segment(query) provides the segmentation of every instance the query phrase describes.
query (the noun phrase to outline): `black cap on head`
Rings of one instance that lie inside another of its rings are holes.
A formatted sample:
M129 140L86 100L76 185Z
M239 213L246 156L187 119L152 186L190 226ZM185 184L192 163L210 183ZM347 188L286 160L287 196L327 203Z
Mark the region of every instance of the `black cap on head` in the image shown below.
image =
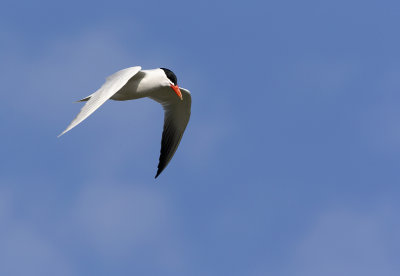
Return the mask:
M177 78L175 74L170 70L166 68L159 68L163 70L170 81L174 83L174 85L177 85Z

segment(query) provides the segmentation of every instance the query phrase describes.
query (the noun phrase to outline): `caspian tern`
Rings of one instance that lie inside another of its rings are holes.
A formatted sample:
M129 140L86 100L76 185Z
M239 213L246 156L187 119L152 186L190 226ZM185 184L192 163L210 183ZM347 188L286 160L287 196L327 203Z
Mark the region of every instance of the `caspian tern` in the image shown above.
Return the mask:
M70 124L58 137L64 134L79 124L89 116L109 99L119 101L131 100L145 97L149 97L162 105L165 111L160 154L158 168L155 178L157 178L169 163L178 147L190 117L191 111L191 95L189 91L183 88L179 88L177 84L177 79L174 73L170 70L165 68L161 68L149 70L141 70L141 66L136 66L121 70L108 77L103 85L94 93L77 102L87 102L76 117Z

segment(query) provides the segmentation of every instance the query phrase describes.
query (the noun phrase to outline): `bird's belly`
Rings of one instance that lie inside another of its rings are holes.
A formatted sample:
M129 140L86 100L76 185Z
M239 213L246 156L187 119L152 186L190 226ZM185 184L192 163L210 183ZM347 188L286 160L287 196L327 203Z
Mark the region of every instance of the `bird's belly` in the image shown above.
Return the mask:
M132 93L129 91L122 91L120 90L110 98L110 99L118 101L134 100L135 99L141 98L141 96L136 93Z
M150 95L156 90L160 87L153 85L155 84L151 82L146 79L147 78L141 79L135 79L135 77L134 77L123 87L115 94L111 97L112 100L116 100L120 101L137 99L149 96Z

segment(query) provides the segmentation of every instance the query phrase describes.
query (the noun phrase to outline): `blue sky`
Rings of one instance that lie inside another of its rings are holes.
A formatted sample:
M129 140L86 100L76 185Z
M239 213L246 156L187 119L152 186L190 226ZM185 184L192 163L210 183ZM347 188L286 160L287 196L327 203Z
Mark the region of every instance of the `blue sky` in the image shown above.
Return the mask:
M1 1L0 8L0 81L2 85L0 168L0 275L255 275L397 275L400 268L399 172L400 160L400 40L398 33L400 4L395 1L288 1L196 1L119 1L109 2ZM157 103L145 99L127 102L109 102L78 127L59 139L55 138L79 112L80 105L72 102L95 91L107 76L120 69L137 65L147 68L167 67L177 73L179 84L192 92L192 117L175 157L159 178L154 180L158 158L164 112Z

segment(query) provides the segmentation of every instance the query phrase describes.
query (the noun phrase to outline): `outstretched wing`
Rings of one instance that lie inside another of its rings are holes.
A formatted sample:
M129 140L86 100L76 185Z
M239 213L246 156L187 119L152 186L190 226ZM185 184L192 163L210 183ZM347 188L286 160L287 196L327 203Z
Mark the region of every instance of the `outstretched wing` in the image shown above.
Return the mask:
M180 88L182 94L183 100L180 100L173 92L167 95L172 95L162 99L154 97L151 98L162 104L165 111L164 120L164 124L161 145L161 149L157 173L155 177L156 179L169 163L176 151L178 147L184 132L189 120L191 112L191 95L189 91L183 88Z
M95 93L84 99L88 101L87 102L76 117L70 124L58 137L62 136L64 134L76 126L92 114L96 110L116 93L135 75L141 70L141 66L135 66L137 67L132 67L121 70L108 77L107 78L105 83Z

